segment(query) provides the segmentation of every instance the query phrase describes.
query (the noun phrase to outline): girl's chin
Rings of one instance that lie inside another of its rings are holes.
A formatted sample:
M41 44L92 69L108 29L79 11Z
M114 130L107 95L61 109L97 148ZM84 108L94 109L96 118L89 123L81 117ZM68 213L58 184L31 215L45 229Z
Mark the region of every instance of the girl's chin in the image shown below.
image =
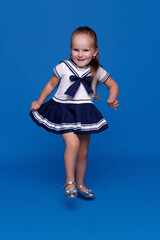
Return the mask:
M88 61L86 64L86 61L76 61L76 65L81 68L86 67L88 65Z

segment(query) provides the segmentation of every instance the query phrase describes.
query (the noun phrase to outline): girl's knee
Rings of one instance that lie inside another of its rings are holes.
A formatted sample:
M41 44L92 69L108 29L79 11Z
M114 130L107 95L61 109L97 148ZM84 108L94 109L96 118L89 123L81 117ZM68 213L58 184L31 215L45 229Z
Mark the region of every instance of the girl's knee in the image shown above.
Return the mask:
M78 150L80 146L80 142L77 136L75 135L71 135L71 134L66 137L68 138L64 138L66 145L66 147L71 149L74 150Z
M88 148L82 148L84 149L80 149L78 153L78 157L81 158L87 158L88 152Z
M68 142L67 146L71 148L69 149L78 150L80 145L78 138L77 140L73 139L72 139Z

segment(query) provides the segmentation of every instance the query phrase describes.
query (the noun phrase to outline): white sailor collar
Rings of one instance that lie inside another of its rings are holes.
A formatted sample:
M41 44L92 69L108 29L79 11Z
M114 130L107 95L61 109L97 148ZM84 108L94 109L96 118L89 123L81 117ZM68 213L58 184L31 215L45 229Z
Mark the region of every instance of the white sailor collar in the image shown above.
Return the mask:
M66 65L75 76L79 77L78 70L81 69L81 68L80 68L71 60L63 60L65 61L60 61L62 62L66 64ZM91 69L89 64L88 66L84 67L86 68L82 68L83 70L84 72L82 76L81 77L87 76L87 75L91 73Z

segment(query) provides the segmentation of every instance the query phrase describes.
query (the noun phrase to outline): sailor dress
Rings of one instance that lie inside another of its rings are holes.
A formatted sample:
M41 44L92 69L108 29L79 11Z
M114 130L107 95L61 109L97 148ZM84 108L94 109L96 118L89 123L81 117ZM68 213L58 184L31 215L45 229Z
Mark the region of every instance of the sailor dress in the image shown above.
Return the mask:
M48 131L57 134L62 134L70 132L77 134L87 134L98 133L108 128L108 125L106 120L102 115L93 102L94 98L93 92L95 93L99 82L102 83L108 79L109 73L100 66L99 67L97 72L92 83L92 87L90 87L91 77L91 70L89 65L83 68L79 68L72 60L65 60L52 69L55 75L60 81L56 92L52 99L42 104L42 106L36 111L30 112L30 116L37 125L42 127Z

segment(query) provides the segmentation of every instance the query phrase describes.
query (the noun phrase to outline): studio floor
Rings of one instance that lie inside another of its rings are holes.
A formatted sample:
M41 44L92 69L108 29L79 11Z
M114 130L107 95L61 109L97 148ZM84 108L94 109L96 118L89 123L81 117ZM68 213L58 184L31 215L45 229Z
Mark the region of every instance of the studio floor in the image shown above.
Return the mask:
M88 177L86 177L86 185L94 190L96 197L92 200L86 200L78 197L77 199L67 199L64 195L62 188L64 180L62 175L56 166L46 162L42 164L8 165L3 164L1 167L0 180L1 185L0 189L1 195L0 202L1 222L0 239L5 240L31 240L40 239L49 240L54 239L58 240L69 239L93 239L97 240L101 239L116 240L160 240L160 188L159 184L160 180L158 159L144 159L140 158L138 162L138 158L129 162L127 160L119 161L115 158L108 162L104 169L101 167L95 171L98 173L96 177L94 169L91 168L93 172L88 172Z

